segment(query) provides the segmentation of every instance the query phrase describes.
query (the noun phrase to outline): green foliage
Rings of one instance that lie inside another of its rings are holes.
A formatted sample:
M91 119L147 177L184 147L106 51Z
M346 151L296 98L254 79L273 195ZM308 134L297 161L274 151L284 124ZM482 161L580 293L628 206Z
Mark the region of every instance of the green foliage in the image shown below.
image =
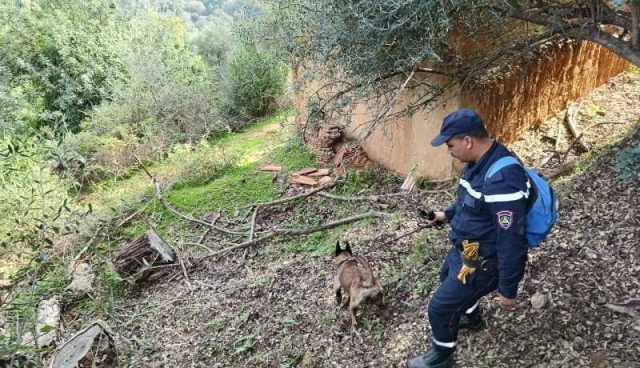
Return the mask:
M297 6L287 6L285 0L277 2L273 7L283 36L289 35L288 46L295 54L346 74L351 79L357 82L364 81L371 82L377 78L396 71L406 71L425 60L442 60L446 57L448 39L455 20L459 26L480 22L471 10L476 6L477 1L456 1L420 0L397 2L378 0L365 0L350 2L335 0L307 0Z
M354 194L359 192L372 186L376 181L376 173L374 169L370 168L366 168L361 170L350 169L347 173L346 180L343 186L338 191L345 194Z
M10 148L1 154L5 157L0 162L0 210L3 215L0 219L0 255L17 251L18 249L27 254L50 248L57 236L74 233L77 228L81 212L68 198L68 186L50 170L44 161L43 147L34 139L20 140L0 139L0 146Z
M616 156L616 162L615 166L616 170L621 178L625 180L632 180L639 177L640 169L640 142L636 142L634 145L618 152Z
M246 41L241 43L231 52L223 73L224 82L223 91L226 105L230 112L244 117L260 117L272 112L277 106L277 100L284 92L286 77L286 68L268 51L260 50L252 43Z
M196 34L192 41L195 49L204 59L209 65L218 67L222 65L225 60L230 49L232 39L231 26L225 18L221 17L217 17L212 20L208 21Z
M365 319L363 322L364 326L369 330L374 340L378 342L378 344L382 345L384 341L384 332L381 324L379 320L377 319Z
M108 80L111 92L110 100L96 107L83 125L83 132L66 137L59 156L62 165L79 186L104 178L126 175L132 167L137 167L137 160L150 161L162 159L174 144L184 142L195 143L203 136L228 131L232 128L220 120L216 107L215 82L203 61L191 51L186 41L186 29L176 18L163 18L155 14L144 13L130 21L127 31L129 37L120 41L118 57L122 61L126 77Z
M4 57L0 59L0 65L8 70L11 76L9 83L10 95L19 97L29 103L15 113L17 129L22 130L47 126L60 135L68 130L77 131L84 116L94 106L100 103L108 93L106 82L108 78L117 78L121 73L120 63L115 56L115 45L119 35L116 30L119 20L110 0L74 1L70 0L34 1L31 6L16 8L4 4L0 10L0 20L5 26L0 29L0 45Z
M298 135L295 135L290 138L281 146L274 150L275 151L270 155L274 162L285 164L287 171L296 171L296 170L315 165L315 154L304 145Z

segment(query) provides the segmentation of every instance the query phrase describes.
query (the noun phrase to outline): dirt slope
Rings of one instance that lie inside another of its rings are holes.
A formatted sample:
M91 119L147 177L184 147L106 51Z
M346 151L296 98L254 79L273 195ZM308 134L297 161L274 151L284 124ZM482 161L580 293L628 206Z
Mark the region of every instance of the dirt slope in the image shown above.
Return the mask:
M430 294L437 286L437 270L446 251L446 230L432 230L388 244L383 242L414 228L416 206L439 208L451 202L451 193L420 193L411 197L358 205L359 211L368 207L395 213L395 217L384 222L376 221L354 228L342 237L352 239L356 251L370 259L387 293L387 309L367 305L359 316L361 338L352 335L347 313L336 313L331 285L333 270L330 256L293 252L284 243L274 243L208 263L189 275L193 289L189 289L180 273L159 283L140 288L117 306L110 322L130 343L121 345L123 366L144 367L403 367L407 358L427 349L425 311ZM634 329L631 317L610 311L603 304L640 296L640 179L625 182L617 178L612 166L613 152L625 146L626 140L614 146L600 149L598 158L587 165L579 165L581 172L556 184L562 200L560 219L557 227L543 248L532 252L520 295L524 305L515 313L504 312L492 298L484 298L482 305L487 327L478 333L461 333L457 358L458 367L640 367L640 332ZM583 111L582 122L611 115L625 124L599 124L597 134L587 138L587 143L602 142L604 137L625 136L628 127L640 118L638 94L638 76L627 77L623 85L636 86L616 96L611 89L603 100L582 101L586 107L596 102L605 115ZM538 162L548 146L533 144L541 138L532 132L531 141L518 142L513 146L528 162ZM323 221L336 219L327 199L311 198L308 211ZM547 303L540 309L532 307L531 298L536 293L544 296ZM377 186L371 192L392 191L397 187ZM264 221L289 208L274 208ZM222 248L221 244L209 243L209 247Z

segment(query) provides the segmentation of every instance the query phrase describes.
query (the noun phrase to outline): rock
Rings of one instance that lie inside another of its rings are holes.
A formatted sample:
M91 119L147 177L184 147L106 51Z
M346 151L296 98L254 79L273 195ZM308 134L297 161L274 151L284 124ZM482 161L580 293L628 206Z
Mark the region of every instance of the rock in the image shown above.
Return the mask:
M531 298L531 303L533 307L533 308L538 310L543 308L545 305L547 300L545 295L539 292L536 292Z
M299 365L300 368L313 368L317 366L317 364L312 354L308 351L307 350L304 355L302 360Z
M89 367L116 367L117 361L117 357L115 344L111 334L108 329L101 321L97 321L68 340L58 348L53 358L49 367L54 368Z
M69 290L74 294L78 296L82 296L87 294L93 290L93 282L95 277L89 264L84 262L74 264L73 279L71 283L66 289Z
M45 347L51 345L57 336L60 319L60 307L58 297L53 297L49 299L41 301L38 305L36 315L36 329L37 335L35 338L36 343L38 347ZM34 337L30 332L21 337L25 344L30 344L34 343Z

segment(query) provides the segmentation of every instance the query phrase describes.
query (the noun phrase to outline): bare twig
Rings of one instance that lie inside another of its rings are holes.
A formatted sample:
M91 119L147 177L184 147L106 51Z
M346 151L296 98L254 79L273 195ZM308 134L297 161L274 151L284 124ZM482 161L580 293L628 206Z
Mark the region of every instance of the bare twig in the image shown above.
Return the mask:
M384 244L382 245L390 243L395 242L410 235L414 234L426 228L424 227L419 227L415 229L405 233L390 240L388 240L381 244ZM375 241L378 240L377 238L373 240Z
M380 218L389 216L385 213L377 212L373 211L345 218L337 221L326 223L322 225L314 227L299 229L274 229L273 232L263 237L241 243L200 257L198 260L200 260L211 257L215 257L234 250L240 249L259 244L278 236L287 237L311 234L316 232L333 228L365 219L370 218Z
M144 212L149 205L149 202L142 207L135 211L117 224L116 227L117 228L121 227L126 224L134 218L136 217L143 212Z
M375 202L381 199L391 197L401 196L405 196L411 194L408 192L400 192L398 193L393 193L377 195L363 196L354 197L348 196L341 196L328 193L320 193L319 196L331 199L351 202L360 201L370 201Z
M201 245L207 236L208 236L212 229L213 228L209 227L207 229L199 239L197 243ZM221 216L221 215L222 214L218 213L215 218L211 221L211 224L214 225L218 220Z
M184 277L189 289L193 289L193 285L191 283L188 275L187 270L184 263L182 255L179 255L178 258Z
M373 132L379 123L391 110L395 105L397 101L408 84L416 73L416 68L413 68L408 76L404 82L396 92L392 99L387 105L383 111L377 115L371 123L367 124L367 131L361 141L366 141L370 136Z
M262 207L267 207L276 205L302 198L306 198L315 194L331 188L336 185L337 181L333 181L333 182L319 187L312 190L308 192L293 196L289 197L283 198L269 202L256 203L241 207L243 208L251 208L259 206Z
M181 244L188 246L195 246L200 247L209 252L213 252L214 250L211 248L199 242L200 243L188 242L184 242Z
M260 207L261 206L256 206L253 212L252 218L251 221L251 226L249 232L249 239L247 240L252 241L254 238L254 233L256 222L257 214Z
M563 121L574 138L574 141L582 152L586 152L590 150L581 140L582 134L578 134L575 124L576 119L579 109L579 105L574 103L569 105Z

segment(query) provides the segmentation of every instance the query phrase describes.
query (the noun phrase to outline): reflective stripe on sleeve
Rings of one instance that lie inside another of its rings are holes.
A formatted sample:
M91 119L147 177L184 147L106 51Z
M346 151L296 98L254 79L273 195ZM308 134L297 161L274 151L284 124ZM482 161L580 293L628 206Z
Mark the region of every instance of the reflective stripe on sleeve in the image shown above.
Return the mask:
M473 197L477 199L484 197L484 202L489 203L506 202L519 200L528 198L530 194L530 190L531 185L529 181L527 181L527 188L526 192L520 191L512 193L501 194L487 195L483 195L483 193L474 190L469 182L463 179L460 179L459 184Z
M460 179L459 184L464 188L465 188L468 193L472 196L477 199L479 199L482 197L482 193L474 190L471 186L469 182L463 179Z

